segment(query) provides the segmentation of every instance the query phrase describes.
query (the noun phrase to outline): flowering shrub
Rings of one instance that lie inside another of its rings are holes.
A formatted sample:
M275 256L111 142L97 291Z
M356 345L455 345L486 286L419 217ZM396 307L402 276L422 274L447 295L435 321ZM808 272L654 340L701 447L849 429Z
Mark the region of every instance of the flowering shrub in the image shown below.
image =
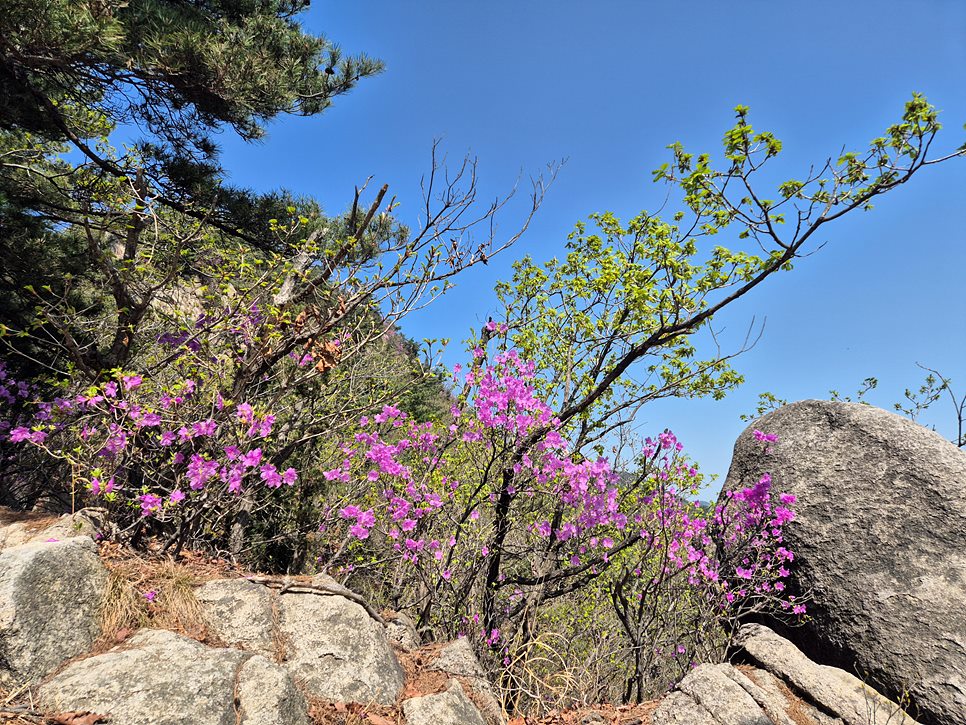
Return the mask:
M263 252L206 235L194 240L188 253L160 265L157 259L117 260L109 255L104 261L129 288L125 298L140 300L136 319L109 304L94 318L72 314L63 300L38 294L37 319L29 330L0 329L5 345L36 335L40 343L58 345L61 364L38 377L27 402L15 387L17 411L1 408L4 466L0 494L8 504L30 508L40 501L52 507L107 506L119 534L136 543L144 532L162 533L166 544L177 548L188 542L266 567L271 555L282 569L300 568L305 531L316 527L317 487L313 483L296 493L299 470L328 454L328 437L353 426L358 415L390 399L400 401L419 382L424 388L405 400L433 413L437 408L431 376L395 331L394 322L375 311L366 289L340 290L334 282L322 284L301 267L325 252L317 238L319 219L304 217L292 206L290 219L278 223L279 252ZM9 472L30 463L30 484L12 493ZM46 335L48 325L61 326L61 335ZM161 236L180 231L161 226Z
M29 424L9 428L8 441L36 447L51 457L65 461L71 470L71 496L76 505L105 505L113 511L115 523L124 526L144 518L180 524L174 528L181 544L190 531L181 524L223 513L225 497L238 497L246 487L294 485L299 476L293 467L282 469L271 461L276 416L245 403L227 401L213 379L182 378L169 382L146 379L140 374L119 372L110 380L77 393L38 403Z
M675 682L697 663L722 660L738 621L754 611L777 610L796 616L805 615L804 603L786 592L787 567L795 555L783 545L783 526L794 518L794 495L772 496L770 476L766 474L753 484L725 494L724 503L705 508L681 495L681 491L662 476L655 492L645 498L640 545L624 559L611 580L610 591L614 610L629 644L628 658L634 663L624 684L624 699L651 697ZM774 443L775 437L755 430L757 439Z
M421 623L451 635L469 634L509 675L521 649L531 642L545 614L595 588L612 596L613 609L604 616L624 629L638 683L624 698L645 696L645 673L661 656L687 667L701 647L721 653L721 626L750 609L778 607L802 614L803 606L783 593L792 553L781 547L783 525L793 518L791 496L773 502L768 477L734 493L724 504L707 512L688 498L695 492L699 473L684 457L683 447L669 430L643 443L636 476L620 475L605 458L586 458L571 450L550 408L536 394L534 367L510 349L487 363L483 349L476 348L474 364L465 375L458 367L453 376L465 392L447 425L416 422L392 405L360 420L360 431L342 444L340 464L324 472L325 479L345 485L344 499L331 507L321 527L328 541L344 541L322 565L340 565L361 587L382 587L395 606L415 610ZM668 607L676 600L701 621L689 634ZM664 632L654 626L656 610L668 615Z
M525 669L516 667L544 629L576 632L576 643L621 631L623 654L611 669L624 674L623 699L649 695L656 681L673 680L692 662L720 655L728 623L747 610L775 606L800 615L803 604L783 595L792 553L782 547L782 526L794 517L789 496L773 501L768 477L733 493L723 505L707 512L692 501L700 477L669 430L642 443L634 476L617 472L607 459L574 452L557 417L538 393L536 368L512 350L501 351L489 362L484 348L476 348L470 370L455 369L452 380L463 390L445 422L419 421L391 403L360 417L354 433L336 447L336 464L316 473L324 488L319 565L340 568L373 598L416 613L420 624L450 635L467 634L513 684ZM162 534L168 548L199 541L218 544L244 497L257 491L318 485L319 481L302 483L296 467L283 464L288 439L279 415L258 398L252 402L230 399L226 337L238 351L257 344L258 309L247 309L240 321L225 314L215 325L199 319L194 328L160 334L155 355L170 362L152 374L118 370L96 384L32 403L33 415L10 422L3 433L6 442L67 463L73 504L107 506L118 531L136 540L146 532ZM4 373L4 403L19 406L38 393ZM314 362L301 352L286 361L294 375ZM759 434L766 446L774 437Z

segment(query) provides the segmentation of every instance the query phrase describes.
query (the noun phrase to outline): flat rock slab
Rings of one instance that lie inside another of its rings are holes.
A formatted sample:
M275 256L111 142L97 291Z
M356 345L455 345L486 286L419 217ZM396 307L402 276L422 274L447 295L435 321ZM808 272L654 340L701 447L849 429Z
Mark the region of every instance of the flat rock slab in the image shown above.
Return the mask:
M740 629L734 641L754 664L782 680L809 702L847 725L873 725L880 723L894 725L919 725L898 706L852 675L840 669L818 664L810 660L793 644L764 626L749 623Z
M239 725L309 725L305 702L285 670L262 657L237 650L209 648L191 639L164 630L142 630L121 645L106 653L75 662L41 686L39 695L42 706L59 711L88 711L110 716L112 725Z
M404 689L404 674L388 642L385 628L370 617L363 607L341 596L290 592L278 597L279 622L285 653L283 665L311 695L336 701L386 705L394 705Z
M195 589L195 595L201 605L209 630L224 643L273 658L275 653L273 594L267 587L249 580L236 578L210 581Z
M97 524L103 512L96 509L83 509L72 514L66 514L59 516L29 512L18 512L2 507L0 511L0 549L22 545L26 543L46 542L52 538L59 541L81 536L87 536L93 539L96 534Z
M411 698L403 701L403 711L407 725L487 725L479 711L456 680L449 680L446 691L441 693Z
M808 400L785 406L753 422L739 437L723 493L756 482L765 471L773 476L773 490L795 494L797 518L784 528L785 545L795 553L788 590L810 593L809 618L802 626L787 630L777 620L765 622L799 646L813 660L862 675L875 689L894 700L909 697L911 713L928 725L966 725L966 453L936 433L892 413L862 404ZM754 429L779 436L767 455L753 436Z
M108 574L97 554L95 543L87 536L52 542L35 542L9 548L0 552L0 664L0 681L8 683L23 681L36 682L69 659L87 651L99 634L99 609Z

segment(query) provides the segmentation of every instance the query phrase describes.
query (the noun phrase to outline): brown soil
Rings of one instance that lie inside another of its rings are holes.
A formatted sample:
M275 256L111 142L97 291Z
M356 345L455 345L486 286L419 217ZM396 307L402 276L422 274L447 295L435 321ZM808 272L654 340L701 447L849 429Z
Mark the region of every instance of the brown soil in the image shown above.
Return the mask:
M657 709L658 700L634 705L619 706L605 705L591 706L552 712L540 717L517 717L510 720L509 725L590 725L603 722L609 725L650 725L652 713Z

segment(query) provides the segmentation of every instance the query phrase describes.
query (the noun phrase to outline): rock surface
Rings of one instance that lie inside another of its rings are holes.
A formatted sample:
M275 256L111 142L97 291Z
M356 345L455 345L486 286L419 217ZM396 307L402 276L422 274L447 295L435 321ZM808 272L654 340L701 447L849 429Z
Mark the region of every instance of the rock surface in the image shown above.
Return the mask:
M209 630L224 643L262 654L271 659L275 654L273 594L266 586L244 579L221 579L208 582L194 590L195 595L201 605Z
M914 722L895 704L851 674L840 669L814 663L790 642L762 625L748 624L740 629L735 640L745 658L788 684L794 691L806 694L809 702L846 725L868 725L872 723L906 723L910 725Z
M97 554L96 546L89 537L77 537L62 541L29 543L0 551L0 680L8 683L23 680L35 682L69 659L87 651L99 634L98 618L101 599L107 579L107 573Z
M692 724L697 725L919 725L895 704L841 669L815 664L791 643L762 625L744 625L736 638L737 658L749 663L743 670L730 664L701 665L692 670L660 704L652 717L652 725Z
M414 623L410 617L403 613L395 613L387 622L386 627L386 631L388 639L397 645L405 652L410 652L418 648L421 644L419 636Z
M403 711L407 725L486 725L480 713L456 680L449 680L446 692L411 698L403 702Z
M711 714L710 712L688 695L679 691L673 691L666 696L652 716L651 725L721 725Z
M101 510L95 509L83 509L75 513L58 516L47 514L24 512L15 512L9 509L0 507L0 550L27 543L46 542L50 539L62 540L82 536L94 538Z
M308 725L305 702L284 670L262 658L238 650L210 648L182 636L164 630L143 630L121 645L106 653L72 663L40 687L40 701L46 707L60 711L88 711L110 716L113 725L238 725Z
M435 661L431 662L430 669L440 671L459 678L472 692L488 725L498 725L505 720L502 707L496 697L493 689L469 642L464 636L445 645L441 648Z
M681 682L678 688L711 713L716 720L724 725L774 725L772 719L768 717L748 690L757 688L741 672L727 664L712 665L706 664L697 667Z
M315 575L310 584L328 591L323 593L294 590L279 595L267 587L245 579L225 579L208 582L195 590L211 632L227 644L279 660L311 695L335 701L387 705L395 704L404 686L404 674L389 644L393 632L376 621L355 601L352 592L327 575Z
M285 593L278 598L279 624L285 649L284 667L313 695L336 701L393 705L401 694L404 684L404 674L388 643L384 627L370 617L363 607L340 596L324 596L308 593Z
M468 640L463 636L441 647L437 659L432 663L431 668L453 675L470 678L485 678L485 673L476 656Z
M239 702L240 722L255 725L287 725L309 722L305 699L296 686L292 678L284 669L261 656L256 655L247 660L238 672L236 692Z
M896 415L866 405L805 400L784 407L754 422L738 439L725 491L755 480L765 471L772 473L774 490L797 495L797 519L786 526L786 545L796 553L791 585L800 592L810 591L809 619L801 629L787 630L777 622L766 622L796 643L812 659L858 673L872 686L897 701L907 694L911 712L927 725L966 725L966 454L937 434ZM763 457L762 444L754 440L753 429L780 436L771 453Z

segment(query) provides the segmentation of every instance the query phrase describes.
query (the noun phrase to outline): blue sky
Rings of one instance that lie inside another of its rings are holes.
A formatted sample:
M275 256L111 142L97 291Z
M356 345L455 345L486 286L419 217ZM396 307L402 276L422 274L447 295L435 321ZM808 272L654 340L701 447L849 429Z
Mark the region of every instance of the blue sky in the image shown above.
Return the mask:
M785 178L795 178L846 146L860 148L897 118L912 91L922 91L944 114L940 148L951 151L966 140L966 4L958 0L886 0L789 2L693 0L689 2L533 0L525 1L357 0L315 3L303 22L310 31L325 34L351 52L364 51L387 62L385 74L365 82L320 118L278 120L263 143L251 146L226 138L224 161L235 183L266 189L283 186L319 198L331 213L343 210L351 200L353 186L371 176L399 196L401 219L415 218L421 174L427 171L432 140L439 137L454 160L469 152L479 158L483 197L507 191L521 174L536 173L552 160L568 159L529 232L507 255L463 276L447 298L402 325L410 337L452 337L449 363L461 358L459 341L496 310L493 283L509 276L509 262L527 252L542 260L558 254L575 221L605 209L625 218L661 206L665 190L651 183L650 171L668 159L667 144L678 140L691 150L717 152L737 104L750 105L753 126L776 133L786 150L776 164ZM646 430L674 429L706 472L725 474L735 439L745 426L738 415L753 410L759 392L768 390L790 400L828 396L829 388L852 393L866 376L878 376L881 385L867 400L887 408L923 378L917 361L941 370L966 392L966 303L962 283L966 262L963 204L966 159L923 171L911 184L881 199L874 210L827 226L823 249L736 304L718 322L726 340L739 345L751 318L768 320L759 344L735 362L748 382L724 401L663 401L642 411ZM924 420L951 436L950 411L939 408ZM515 215L509 213L503 227L511 230Z

